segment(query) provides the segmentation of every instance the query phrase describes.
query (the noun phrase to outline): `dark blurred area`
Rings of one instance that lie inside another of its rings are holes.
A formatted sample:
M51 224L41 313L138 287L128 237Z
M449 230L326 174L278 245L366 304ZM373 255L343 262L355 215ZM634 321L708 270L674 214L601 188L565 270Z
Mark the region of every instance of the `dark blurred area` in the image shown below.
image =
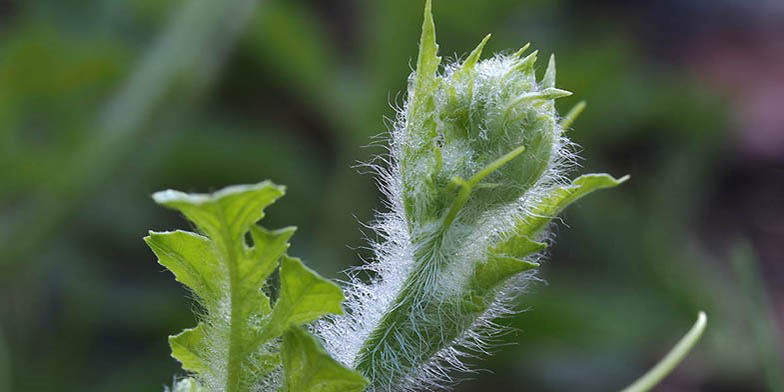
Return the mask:
M227 0L223 2L171 0L98 1L2 0L0 4L0 391L160 391L180 371L167 346L166 336L194 324L188 294L156 261L141 239L149 229L190 228L177 214L156 206L148 195L157 190L211 191L230 184L271 180L287 186L287 196L268 210L265 227L299 226L290 251L328 278L368 256L361 228L382 205L371 175L359 175L353 165L385 150L371 146L402 99L420 31L423 1ZM779 0L559 1L529 0L433 1L441 54L452 59L465 55L488 32L494 33L486 51L513 50L529 40L541 53L558 55L558 86L576 93L559 103L562 113L583 98L589 106L570 132L583 151L580 172L604 171L633 178L620 188L595 194L567 210L540 284L519 300L524 313L500 322L513 328L475 374L457 387L458 391L604 391L621 389L654 364L689 327L701 308L709 315L707 334L687 359L657 391L784 391L781 332L784 319L784 2Z

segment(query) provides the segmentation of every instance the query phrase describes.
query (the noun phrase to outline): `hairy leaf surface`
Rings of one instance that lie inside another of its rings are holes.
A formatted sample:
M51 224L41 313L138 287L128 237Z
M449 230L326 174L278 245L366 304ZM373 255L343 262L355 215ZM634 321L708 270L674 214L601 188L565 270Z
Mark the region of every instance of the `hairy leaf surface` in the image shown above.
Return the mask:
M264 216L264 209L284 194L284 188L267 181L253 185L232 186L210 194L191 194L169 190L152 195L157 203L181 212L198 228L200 234L183 231L153 232L144 239L159 259L159 263L174 273L176 279L191 290L202 308L199 325L169 338L172 354L193 377L182 380L176 384L175 391L200 391L202 387L210 391L243 392L261 389L274 390L281 387L282 380L277 374L282 371L287 385L317 385L320 390L335 390L348 381L340 378L313 379L323 369L330 369L327 375L336 374L360 384L365 379L318 351L316 340L298 327L329 313L340 314L343 295L339 287L304 266L300 260L284 256L295 228L268 230L255 224ZM301 372L302 360L280 361L281 336L293 327L298 340L296 346L310 351L297 354L283 339L283 347L289 347L284 358L306 358L308 373ZM273 305L264 290L270 276L278 267L281 258L279 298ZM287 387L291 391L302 389ZM289 368L295 363L298 369Z

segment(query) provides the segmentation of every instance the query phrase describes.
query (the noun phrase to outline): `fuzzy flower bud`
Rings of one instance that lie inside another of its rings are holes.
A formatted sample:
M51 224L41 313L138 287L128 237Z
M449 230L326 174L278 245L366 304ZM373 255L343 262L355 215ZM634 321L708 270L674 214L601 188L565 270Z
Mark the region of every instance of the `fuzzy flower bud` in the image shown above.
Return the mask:
M316 332L324 339L327 350L340 361L366 375L373 391L417 390L436 387L451 380L449 369L468 370L461 360L467 351L485 349L484 338L497 331L492 320L514 310L513 300L525 286L539 262L549 221L570 203L593 190L615 186L621 182L607 175L586 175L567 183L563 169L571 158L553 100L572 94L555 87L555 62L552 56L541 81L535 78L536 52L525 55L528 45L512 55L500 55L480 61L480 55L489 35L461 62L440 67L430 4L427 0L416 72L409 78L408 97L391 136L391 168L378 168L391 211L381 214L375 228L382 240L374 245L377 260L362 267L374 277L369 283L354 277L347 290L347 314L319 324Z
M550 64L542 82L537 82L534 72L537 52L522 57L527 46L511 56L498 56L478 63L482 49L490 36L488 35L463 63L448 65L443 75L436 72L440 58L435 56L435 41L422 41L417 73L412 76L409 89L411 99L406 107L405 123L394 136L401 165L400 172L404 186L403 195L406 214L413 228L430 220L448 219L450 224L457 207L473 221L483 212L517 201L553 169L562 154L561 132L552 100L572 94L554 87L555 79L554 57L550 57ZM454 190L474 188L470 199L457 206L450 203L461 194Z

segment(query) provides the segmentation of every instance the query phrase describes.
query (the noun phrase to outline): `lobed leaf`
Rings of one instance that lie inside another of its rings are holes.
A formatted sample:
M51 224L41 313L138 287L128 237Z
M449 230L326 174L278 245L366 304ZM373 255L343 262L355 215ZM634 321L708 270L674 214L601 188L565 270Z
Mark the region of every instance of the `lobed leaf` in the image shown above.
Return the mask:
M151 232L145 240L163 265L175 274L175 278L195 293L203 307L202 320L196 327L169 338L172 354L194 377L176 383L175 390L198 391L202 386L207 390L234 392L257 390L266 376L271 376L281 364L280 345L274 339L290 329L312 321L328 313L342 313L341 303L344 298L340 288L304 266L300 260L283 256L296 229L289 227L277 230L268 230L254 224L264 216L264 209L284 194L284 188L267 181L253 185L232 186L210 194L191 194L170 190L152 195L158 203L182 212L204 235L182 231L166 232ZM273 308L263 288L283 257L280 273L280 297ZM309 357L316 369L335 367L315 354ZM299 385L308 385L311 381L298 374L287 374L285 378ZM252 243L246 243L248 234Z
M284 194L285 188L267 181L252 185L238 185L225 188L212 194L190 194L172 190L157 192L153 195L153 199L160 204L180 211L211 239L218 242L235 240L243 236L249 229L251 225L263 218L264 214L264 209Z

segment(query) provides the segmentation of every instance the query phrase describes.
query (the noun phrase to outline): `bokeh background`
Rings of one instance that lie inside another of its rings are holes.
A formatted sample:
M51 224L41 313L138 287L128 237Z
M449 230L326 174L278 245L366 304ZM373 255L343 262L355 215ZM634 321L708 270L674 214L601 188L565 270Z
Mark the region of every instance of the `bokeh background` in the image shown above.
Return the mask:
M166 336L194 324L191 301L140 240L149 229L190 228L177 214L157 207L148 196L156 190L212 191L226 185L271 179L288 187L287 196L267 211L266 227L299 226L290 251L329 278L368 255L361 226L382 205L371 174L359 175L353 165L384 151L371 145L400 101L415 56L423 0L225 0L30 1L2 0L0 4L0 391L160 391L180 369L167 348ZM559 86L577 94L558 103L563 112L583 98L589 106L570 134L582 148L581 172L607 171L616 175L631 174L632 180L618 189L596 193L568 210L557 230L559 240L541 274L545 281L519 300L524 313L502 322L515 328L498 342L497 354L459 386L458 391L608 391L624 387L658 360L693 322L699 309L707 310L710 325L701 343L658 391L784 391L781 333L784 315L784 3L779 0L549 1L541 0L435 0L434 9L442 55L462 57L488 32L494 33L486 52L514 49L529 41L544 54L557 53Z

